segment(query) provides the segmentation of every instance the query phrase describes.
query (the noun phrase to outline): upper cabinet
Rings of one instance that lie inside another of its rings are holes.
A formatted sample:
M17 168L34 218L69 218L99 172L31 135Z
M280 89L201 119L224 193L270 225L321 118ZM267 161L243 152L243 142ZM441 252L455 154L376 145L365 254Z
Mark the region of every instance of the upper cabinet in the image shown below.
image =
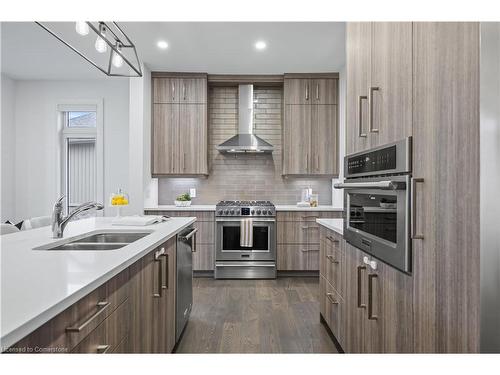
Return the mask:
M338 89L338 74L333 73L329 74L285 74L284 85L284 101L285 105L283 129L283 175L303 175L334 176L338 175L338 109L337 105Z
M208 175L208 167L207 86L207 75L195 74L184 77L176 75L170 76L166 73L154 73L152 80L153 101L152 116L152 176L173 175Z
M357 152L404 138L412 134L412 63L413 59L412 50L412 23L408 22L369 22L347 23L346 36L347 105L347 153Z
M206 77L195 77L191 78L187 77L160 77L153 77L153 103L181 103L206 104L207 100L207 81Z

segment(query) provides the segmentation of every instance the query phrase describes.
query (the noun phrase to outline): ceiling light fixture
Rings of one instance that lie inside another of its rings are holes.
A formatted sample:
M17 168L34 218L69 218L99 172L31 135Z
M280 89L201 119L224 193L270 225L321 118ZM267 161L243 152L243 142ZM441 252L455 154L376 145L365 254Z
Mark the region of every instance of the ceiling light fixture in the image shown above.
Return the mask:
M255 48L258 50L262 50L266 49L267 45L265 41L257 41L255 44Z
M161 40L157 42L157 47L164 50L168 48L168 43L166 41L162 40Z
M142 70L135 46L129 38L123 31L116 22L105 22L101 21L95 22L83 21L79 21L74 24L77 34L84 36L92 32L97 36L94 46L98 54L89 52L84 53L72 45L69 41L70 35L66 41L64 35L67 35L67 29L68 23L58 23L34 22L37 24L84 59L106 75L110 76L133 77L142 77ZM80 39L86 43L92 43L92 39ZM97 55L105 55L105 58L96 56ZM82 51L89 51L88 47Z

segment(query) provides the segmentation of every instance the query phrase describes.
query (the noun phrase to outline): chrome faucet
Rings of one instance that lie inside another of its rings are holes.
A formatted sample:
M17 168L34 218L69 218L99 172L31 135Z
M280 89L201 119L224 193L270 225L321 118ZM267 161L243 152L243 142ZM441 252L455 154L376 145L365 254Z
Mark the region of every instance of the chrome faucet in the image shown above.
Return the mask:
M64 195L58 199L54 205L52 216L52 228L53 238L62 238L64 230L67 224L73 219L80 214L91 209L101 210L105 207L101 204L96 202L87 202L82 204L77 207L69 214L65 217L62 216L62 210L63 208L62 203L65 197Z

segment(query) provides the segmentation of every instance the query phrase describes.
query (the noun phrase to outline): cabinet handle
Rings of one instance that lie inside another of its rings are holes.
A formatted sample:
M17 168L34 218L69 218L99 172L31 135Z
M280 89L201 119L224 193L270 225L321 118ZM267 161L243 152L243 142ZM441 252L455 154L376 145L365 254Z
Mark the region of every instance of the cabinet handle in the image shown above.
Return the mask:
M332 304L339 304L339 302L333 298L333 294L331 293L327 293L326 295L329 300Z
M317 249L303 249L305 248L301 249L301 252L318 252L321 250Z
M305 100L308 101L309 99L309 84L306 85L305 94Z
M163 281L163 277L161 257L164 253L164 248L161 248L163 249L155 253L154 261L159 264L158 265L158 291L157 293L153 293L153 297L156 298L160 298L162 297Z
M186 101L186 88L184 82L183 85L183 100Z
M319 100L319 83L317 83L316 86L316 100L320 101Z
M417 183L423 183L425 179L421 178L412 178L411 181L411 200L410 209L412 217L411 218L411 238L414 239L424 239L424 235L422 234L416 234L416 216L417 218L416 211L416 187Z
M379 129L373 128L373 92L379 90L379 87L370 87L369 90L368 104L369 110L369 132L375 133L379 132Z
M306 153L306 172L310 171L309 170L309 154Z
M362 275L362 271L367 269L366 268L365 266L358 266L357 269L357 304L358 308L366 308L366 304L363 304L362 302L361 293Z
M163 289L169 289L169 254L167 253L164 254L165 262L165 285L162 286Z
M98 345L96 349L97 353L100 354L104 354L108 352L111 347L111 345Z
M319 171L319 154L316 154L316 170Z
M186 153L183 153L183 165L182 170L185 171L186 159Z
M305 230L310 229L319 229L319 227L315 226L301 226L301 229Z
M339 264L339 261L335 260L335 258L331 255L326 255L326 258L330 260L330 262L335 264Z
M377 274L369 274L368 277L368 319L371 320L377 320L378 316L373 314L373 279L378 278Z
M100 301L96 304L97 308L96 312L92 315L84 322L81 325L68 327L66 328L66 332L80 332L107 309L110 305L110 302L106 301Z
M175 87L174 82L171 83L172 91L172 101L175 101Z
M341 240L335 239L334 238L330 236L326 236L326 238L330 241L334 243L339 243L340 241Z
M367 137L367 133L363 133L362 126L362 100L367 99L367 96L365 95L361 95L359 96L358 97L358 123L359 137Z
M314 215L305 215L301 217L304 221L306 219L309 218L318 218L318 216Z

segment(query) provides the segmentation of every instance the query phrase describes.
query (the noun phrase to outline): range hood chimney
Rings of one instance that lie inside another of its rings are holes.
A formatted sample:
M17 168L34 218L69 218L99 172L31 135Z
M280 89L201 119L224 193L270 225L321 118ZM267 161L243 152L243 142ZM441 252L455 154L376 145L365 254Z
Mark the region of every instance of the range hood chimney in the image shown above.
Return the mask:
M259 137L253 134L253 85L239 85L239 107L238 112L239 116L238 123L238 134L216 147L217 150L224 153L271 153L274 148L273 146Z

